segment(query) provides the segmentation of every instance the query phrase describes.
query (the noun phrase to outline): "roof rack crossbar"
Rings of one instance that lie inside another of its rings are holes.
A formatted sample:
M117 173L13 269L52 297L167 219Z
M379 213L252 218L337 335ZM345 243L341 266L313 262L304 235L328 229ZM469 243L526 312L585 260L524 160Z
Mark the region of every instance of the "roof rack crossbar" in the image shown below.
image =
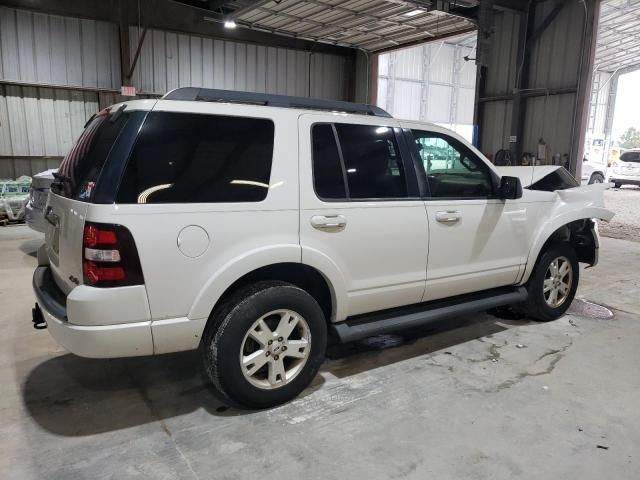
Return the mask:
M354 113L383 117L392 117L389 113L379 107L371 105L342 101L328 100L315 98L256 93L249 92L191 87L176 88L161 97L166 100L201 101L237 103L269 106L278 107L308 109Z

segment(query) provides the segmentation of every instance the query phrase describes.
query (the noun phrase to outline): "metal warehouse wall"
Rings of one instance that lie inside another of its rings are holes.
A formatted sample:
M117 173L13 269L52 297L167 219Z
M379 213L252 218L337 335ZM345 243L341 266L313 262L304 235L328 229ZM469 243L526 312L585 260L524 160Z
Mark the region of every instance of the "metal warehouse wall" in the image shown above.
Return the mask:
M118 27L114 23L53 15L0 6L0 178L32 175L46 168L55 167L81 132L86 120L100 109L123 99L118 93L121 85L121 71ZM197 86L348 100L354 82L348 76L353 69L353 58L325 53L313 53L282 48L267 47L157 30L148 30L132 80L143 98L160 95L180 86ZM138 27L132 26L130 30L130 58L134 58L138 39Z
M432 42L419 46L395 51L379 56L378 89L378 105L391 113L395 117L445 124L453 128L465 124L470 132L472 127L475 91L476 69L473 62L466 62L463 57L472 54L475 47L474 42L467 46L454 44L455 40Z
M61 85L114 89L120 87L120 63L117 25L106 22L58 16L22 10L0 7L0 50L1 56L0 79Z
M98 93L82 92L58 89L14 86L0 86L0 156L4 157L0 162L0 178L12 178L23 174L32 175L40 171L58 166L60 159L70 148L73 142L82 130L87 118L98 111Z
M343 56L305 52L282 48L252 45L192 35L153 30L148 30L144 41L133 82L142 91L161 94L178 87L191 86L317 97L332 99L347 99L347 59ZM138 27L130 27L131 52L133 57L139 37Z
M570 155L574 170L579 150L576 146L581 133L583 109L582 100L588 92L580 93L588 79L589 73L588 59L591 48L589 41L594 30L594 2L588 2L588 8L581 2L559 2L544 1L533 4L534 13L527 24L526 17L507 11L496 13L494 19L494 31L488 53L488 62L480 80L481 90L477 112L480 137L479 144L483 152L490 155L501 149L509 149L516 140L521 143L521 150L536 155L539 138L543 138L547 145L548 159L555 153ZM517 119L512 117L512 109L518 94L522 96L522 138L513 137ZM530 44L523 57L518 55L518 44L523 41L524 36ZM521 75L521 86L519 91L515 88ZM588 41L583 45L583 34Z

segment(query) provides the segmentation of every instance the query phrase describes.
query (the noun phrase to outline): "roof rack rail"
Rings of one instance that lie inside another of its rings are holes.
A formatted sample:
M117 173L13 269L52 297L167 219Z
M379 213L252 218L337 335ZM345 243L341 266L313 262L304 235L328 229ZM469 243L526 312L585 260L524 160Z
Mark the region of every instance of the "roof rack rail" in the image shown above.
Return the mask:
M321 99L315 98L256 93L249 92L191 87L176 88L161 97L166 100L201 101L248 104L290 108L308 109L354 113L383 117L392 117L389 113L379 107L366 104Z

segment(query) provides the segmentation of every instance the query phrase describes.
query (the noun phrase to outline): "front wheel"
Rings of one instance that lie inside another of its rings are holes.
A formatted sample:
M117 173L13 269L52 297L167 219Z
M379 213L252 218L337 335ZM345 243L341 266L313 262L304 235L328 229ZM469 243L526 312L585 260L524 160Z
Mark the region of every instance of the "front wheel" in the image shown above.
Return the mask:
M271 281L257 283L240 290L215 311L205 332L201 345L204 365L216 391L228 403L254 408L266 408L278 405L294 398L311 383L324 359L327 337L325 318L321 308L313 297L303 290L288 283Z
M549 321L557 319L565 313L574 299L579 279L579 267L575 250L567 243L555 243L550 246L541 254L527 283L528 296L527 300L518 310L527 317L540 321Z
M618 188L617 189L621 188L622 184L617 182L614 183L614 188Z

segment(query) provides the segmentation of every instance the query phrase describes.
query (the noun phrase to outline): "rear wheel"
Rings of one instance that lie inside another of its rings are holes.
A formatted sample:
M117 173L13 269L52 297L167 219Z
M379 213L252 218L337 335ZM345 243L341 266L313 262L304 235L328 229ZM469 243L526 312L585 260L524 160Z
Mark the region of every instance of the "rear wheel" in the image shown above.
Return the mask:
M621 188L622 184L617 182L614 183L614 188Z
M204 366L217 392L226 402L252 408L267 408L283 403L295 397L311 383L324 359L327 335L325 319L320 307L314 298L302 289L283 282L261 282L242 289L232 296L213 314L203 338L202 351Z
M574 299L578 284L579 276L579 267L575 250L567 243L556 243L551 245L541 254L527 283L528 296L527 301L517 309L527 317L540 321L549 321L557 319L565 313Z

